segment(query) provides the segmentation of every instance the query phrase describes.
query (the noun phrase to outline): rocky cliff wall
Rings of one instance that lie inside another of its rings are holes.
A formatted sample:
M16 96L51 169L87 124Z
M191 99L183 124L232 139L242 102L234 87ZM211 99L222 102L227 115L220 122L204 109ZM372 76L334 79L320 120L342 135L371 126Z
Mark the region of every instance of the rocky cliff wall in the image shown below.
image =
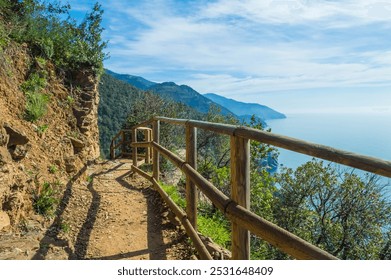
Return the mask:
M13 44L0 51L0 232L16 232L31 219L37 219L43 223L42 219L38 219L34 207L34 200L41 194L44 185L50 185L59 197L71 177L80 170L83 166L99 157L99 137L97 112L99 100L99 96L97 88L98 80L90 71L82 69L73 74L71 79L55 67L48 61L32 57L27 45L19 45ZM34 122L27 121L25 116L26 100L26 95L21 89L30 75L37 71L45 73L46 83L42 92L49 98L46 115Z

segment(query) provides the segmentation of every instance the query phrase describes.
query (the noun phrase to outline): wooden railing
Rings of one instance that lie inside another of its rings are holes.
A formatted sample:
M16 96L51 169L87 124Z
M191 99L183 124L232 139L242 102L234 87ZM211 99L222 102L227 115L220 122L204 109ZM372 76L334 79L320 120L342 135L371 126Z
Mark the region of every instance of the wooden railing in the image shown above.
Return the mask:
M131 133L132 130L124 129L117 133L112 139L110 146L110 159L123 158L132 158L133 153L132 152L131 143L137 141L132 137L137 137L137 133L141 132L146 140L146 141L150 141L152 138L152 129L144 127L138 127L135 133ZM144 158L146 163L151 163L152 158L151 148L147 147L144 154L138 154L138 157Z
M148 179L158 191L182 223L200 255L204 259L211 259L210 255L201 241L197 232L197 201L196 188L203 192L213 203L232 223L232 259L249 259L250 253L250 231L291 256L298 259L337 259L332 255L326 252L259 216L250 211L250 153L249 140L253 140L338 163L391 178L391 162L371 157L356 154L333 148L246 127L191 120L154 117L154 118L133 127L132 132L132 155L133 163L132 170ZM197 129L202 129L230 136L231 158L231 198L225 195L197 172ZM186 212L179 208L162 189L159 184L159 160L160 154L174 163L186 176ZM185 161L159 144L160 130L160 122L184 126L186 131L186 157ZM149 175L141 170L137 166L138 155L137 148L153 149L153 174ZM137 141L137 134L139 130L144 131L144 142ZM120 143L116 144L115 139L111 142L113 147L121 147Z

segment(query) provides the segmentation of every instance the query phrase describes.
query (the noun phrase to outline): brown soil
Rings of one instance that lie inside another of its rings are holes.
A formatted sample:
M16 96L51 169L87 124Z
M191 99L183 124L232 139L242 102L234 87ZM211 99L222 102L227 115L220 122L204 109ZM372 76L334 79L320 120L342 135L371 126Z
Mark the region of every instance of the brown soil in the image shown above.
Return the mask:
M68 184L60 203L57 216L53 218L51 225L45 232L38 221L31 221L26 232L19 236L0 236L0 259L105 259L109 260L122 259L136 259L140 260L155 259L191 259L190 249L186 236L182 230L171 223L168 219L169 214L166 208L162 203L158 194L154 191L146 180L130 172L131 162L124 160L119 161L106 161L89 167L86 172L90 174L89 180L83 182L78 178Z

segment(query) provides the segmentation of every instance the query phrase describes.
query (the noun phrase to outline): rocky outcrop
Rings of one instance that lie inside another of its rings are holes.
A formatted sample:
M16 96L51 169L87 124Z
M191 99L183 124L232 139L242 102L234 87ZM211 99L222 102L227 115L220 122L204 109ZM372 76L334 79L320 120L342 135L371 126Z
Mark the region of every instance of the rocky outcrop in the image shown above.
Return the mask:
M87 70L81 70L76 75L76 84L78 84L81 90L77 95L76 105L73 109L73 113L76 119L77 126L82 135L79 139L71 138L72 144L75 149L75 153L86 159L86 161L91 161L96 159L100 156L99 141L98 118L99 92L97 87L98 85L98 81L96 76Z
M1 146L6 146L13 160L17 161L23 159L31 148L31 144L28 144L29 140L26 135L13 127L10 124L6 123L0 129L0 142ZM6 158L4 150L0 156L0 165L2 160L2 158Z
M231 252L215 243L213 241L210 237L206 237L202 235L200 235L200 237L205 246L213 258L213 259L220 260L228 260L232 258Z
M30 141L29 140L25 134L17 129L12 127L10 124L6 123L3 126L5 131L7 132L9 140L8 139L7 147L12 147L18 145L24 145L28 143Z
M10 227L11 226L10 219L7 213L3 211L0 211L0 231L4 230Z
M7 146L9 141L9 134L8 136L7 132L4 127L0 126L0 147L3 146Z

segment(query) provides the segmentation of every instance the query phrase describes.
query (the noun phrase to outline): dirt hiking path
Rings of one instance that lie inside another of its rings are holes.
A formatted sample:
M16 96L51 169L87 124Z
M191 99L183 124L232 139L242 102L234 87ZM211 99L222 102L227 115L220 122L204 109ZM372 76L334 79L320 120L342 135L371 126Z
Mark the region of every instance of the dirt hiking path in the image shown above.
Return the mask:
M86 173L90 176L77 178L74 182L70 181L67 185L56 215L50 227L45 231L33 226L26 234L17 239L10 238L9 249L1 245L0 259L105 259L109 260L122 259L133 259L142 260L153 259L157 260L172 259L189 259L191 255L185 234L170 222L168 218L170 214L162 203L159 195L150 187L150 183L138 175L134 174L130 171L131 161L127 160L117 160L102 162L87 168Z

